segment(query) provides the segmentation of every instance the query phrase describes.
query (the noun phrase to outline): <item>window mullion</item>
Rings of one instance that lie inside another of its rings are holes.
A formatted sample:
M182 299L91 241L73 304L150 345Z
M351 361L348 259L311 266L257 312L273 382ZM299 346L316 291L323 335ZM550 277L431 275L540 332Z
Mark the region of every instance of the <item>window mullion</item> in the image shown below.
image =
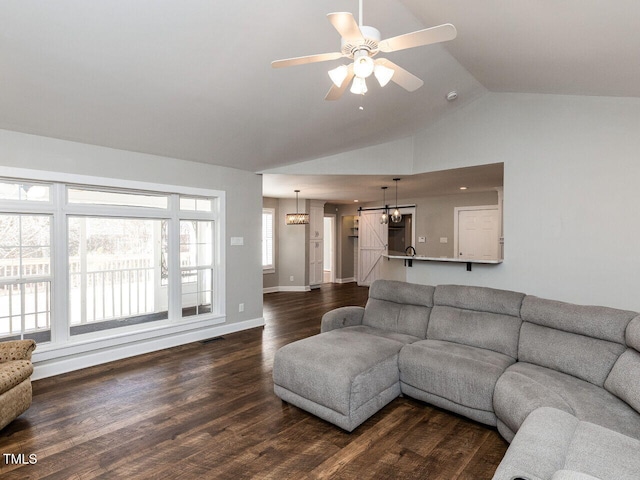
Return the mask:
M172 321L179 321L182 316L182 275L180 261L180 230L179 207L179 195L175 194L170 196L169 206L171 218L167 229L168 235L168 249L167 256L168 278L169 312L169 319Z
M70 339L69 324L69 303L68 246L67 221L64 209L65 201L65 186L61 184L54 184L52 193L55 210L53 214L51 252L52 303L53 307L51 319L51 343L65 343Z

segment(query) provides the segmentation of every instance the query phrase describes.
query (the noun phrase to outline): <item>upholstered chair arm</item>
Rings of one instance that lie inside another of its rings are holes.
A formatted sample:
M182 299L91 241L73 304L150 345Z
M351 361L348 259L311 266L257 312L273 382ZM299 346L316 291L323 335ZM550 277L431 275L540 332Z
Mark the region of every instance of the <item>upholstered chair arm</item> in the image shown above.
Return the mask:
M357 306L348 306L346 307L341 307L328 312L322 317L321 328L321 332L325 332L339 328L351 326L361 325L364 317L364 308Z
M16 340L12 341L0 342L0 362L3 362L15 360L31 360L32 352L36 349L36 344L34 340Z

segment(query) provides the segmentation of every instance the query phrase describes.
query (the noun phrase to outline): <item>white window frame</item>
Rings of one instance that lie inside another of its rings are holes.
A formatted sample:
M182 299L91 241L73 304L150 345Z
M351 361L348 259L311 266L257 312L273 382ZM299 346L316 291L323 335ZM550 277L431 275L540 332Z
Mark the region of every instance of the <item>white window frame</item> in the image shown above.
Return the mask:
M264 233L265 235L264 226L263 222L262 228L262 232L263 236L262 241L262 254L263 270L263 274L270 274L275 273L276 269L275 268L275 208L262 208L262 215L263 215L262 219L264 223L264 215L271 215L271 258L272 262L269 264L264 264L264 257L265 249L264 240L265 242Z
M23 276L20 274L16 277L14 282L8 282L17 285L22 285L33 282L49 282L50 286L49 301L50 305L49 314L49 331L52 332L53 304L53 287L57 280L54 269L54 263L53 259L54 255L53 235L54 229L54 217L51 211L52 202L33 202L21 200L2 200L3 209L0 213L11 215L38 216L46 216L50 218L50 222L49 226L50 232L50 264L49 275L43 276ZM20 335L21 336L25 334L23 322ZM6 338L12 337L15 335L8 335ZM5 337L0 337L1 342ZM34 333L38 333L37 329ZM37 203L37 205L32 204Z
M225 229L226 195L224 191L218 190L62 173L8 167L2 169L1 176L5 178L52 183L51 200L46 202L2 201L2 210L14 213L53 214L53 230L51 252L52 293L51 324L51 342L39 345L34 360L43 361L131 343L149 341L156 337L184 334L189 331L224 323L226 319L226 272ZM179 228L173 228L168 238L169 262L169 276L173 278L169 285L169 319L147 324L142 329L138 326L120 328L115 331L104 330L96 335L83 335L71 337L68 322L68 291L69 285L67 239L67 219L69 215L128 217L139 218L142 211L146 218L172 219L172 225L178 225L180 219L205 219L214 221L215 292L213 302L215 310L209 314L182 317L181 304L179 252ZM71 185L110 189L122 191L130 190L166 194L170 196L168 209L106 205L67 204L66 199L66 187ZM213 198L214 207L212 212L179 211L179 195Z

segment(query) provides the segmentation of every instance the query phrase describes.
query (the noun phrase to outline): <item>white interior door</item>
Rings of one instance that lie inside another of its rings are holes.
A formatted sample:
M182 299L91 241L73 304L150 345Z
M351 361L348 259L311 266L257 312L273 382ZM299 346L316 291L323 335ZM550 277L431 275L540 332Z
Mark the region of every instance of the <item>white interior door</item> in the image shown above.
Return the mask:
M378 211L363 211L359 217L358 266L358 285L370 286L372 282L380 277L381 263L383 259L382 255L387 253L388 243L388 226L380 223L380 217L381 213Z
M499 254L500 219L498 207L487 206L489 207L462 207L456 208L456 239L454 243L456 246L456 256L461 259L499 260Z

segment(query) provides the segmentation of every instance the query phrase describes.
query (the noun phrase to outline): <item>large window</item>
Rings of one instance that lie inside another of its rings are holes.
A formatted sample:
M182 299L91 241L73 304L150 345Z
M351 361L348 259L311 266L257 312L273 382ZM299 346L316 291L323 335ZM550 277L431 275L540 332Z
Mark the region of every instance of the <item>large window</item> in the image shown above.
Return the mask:
M33 338L39 343L69 341L75 339L105 338L123 328L128 332L138 331L150 325L171 325L184 320L223 315L223 294L220 290L220 275L217 242L220 232L217 228L218 206L217 197L174 192L162 192L4 179L0 179L0 341L21 338Z
M180 257L182 284L182 307L184 316L195 315L210 312L212 307L212 299L214 291L214 280L215 276L213 252L212 248L213 242L214 222L210 221L182 220L180 224Z
M168 318L168 288L162 288L159 281L161 270L159 248L167 243L161 241L161 219L86 217L70 217L68 221L69 271L69 316L72 335L137 323L141 323Z
M50 215L4 214L0 215L0 338L11 339L31 338L39 342L50 341L51 293L51 219Z
M262 214L262 264L264 273L271 273L275 271L274 258L274 224L275 210L272 208L264 208Z

